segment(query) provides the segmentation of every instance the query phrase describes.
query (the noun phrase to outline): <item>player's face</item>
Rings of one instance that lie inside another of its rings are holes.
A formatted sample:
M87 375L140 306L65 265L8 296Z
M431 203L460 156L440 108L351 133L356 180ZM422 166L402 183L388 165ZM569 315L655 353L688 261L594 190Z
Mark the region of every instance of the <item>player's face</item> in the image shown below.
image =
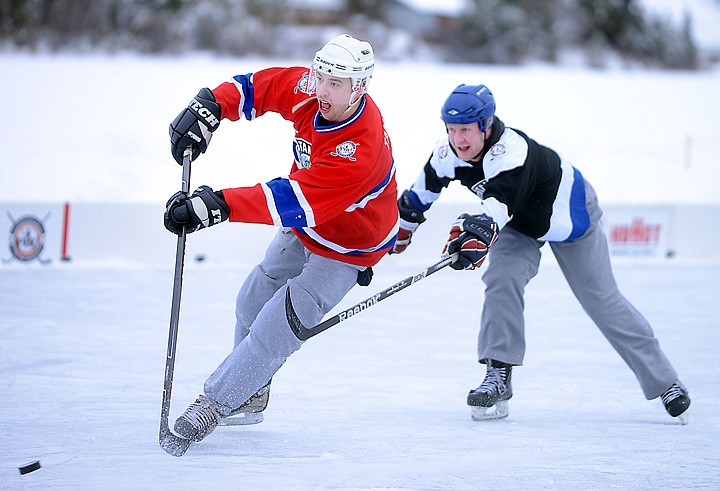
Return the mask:
M470 123L466 124L446 124L449 140L453 148L460 159L466 161L476 161L484 146L486 140L486 136L480 129L478 123Z
M351 79L347 78L341 78L317 72L316 77L317 80L316 93L319 104L319 109L322 115L327 121L334 122L339 122L346 118L349 112L350 107L348 105L350 98L352 87Z

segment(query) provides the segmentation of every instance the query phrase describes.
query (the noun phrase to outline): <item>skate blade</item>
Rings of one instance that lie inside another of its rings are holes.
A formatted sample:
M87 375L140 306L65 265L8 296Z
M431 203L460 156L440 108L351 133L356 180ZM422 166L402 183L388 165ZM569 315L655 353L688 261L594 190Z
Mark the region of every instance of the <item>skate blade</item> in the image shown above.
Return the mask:
M499 401L494 405L489 407L475 406L471 406L471 416L474 421L496 420L508 417L509 411L508 401Z
M687 409L686 411L679 415L677 418L680 422L683 425L687 425L689 422L689 417Z
M242 413L232 416L224 418L220 421L219 426L238 426L251 425L261 423L264 419L263 412L257 413Z

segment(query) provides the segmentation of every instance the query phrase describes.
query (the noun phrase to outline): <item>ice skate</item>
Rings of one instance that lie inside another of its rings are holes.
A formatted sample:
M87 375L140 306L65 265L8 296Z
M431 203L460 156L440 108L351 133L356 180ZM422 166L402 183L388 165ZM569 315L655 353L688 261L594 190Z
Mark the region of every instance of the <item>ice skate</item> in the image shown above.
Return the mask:
M512 387L511 382L512 366L504 363L493 360L487 360L486 377L480 386L470 391L467 397L467 403L471 408L471 418L476 421L499 419L506 418L509 414L508 400L512 397Z
M201 394L198 397L175 422L174 429L177 434L189 440L196 442L200 441L214 430L217 426L222 417L218 410L215 402Z
M229 415L220 421L220 425L226 426L249 425L261 423L264 419L263 412L267 407L269 399L271 380L266 385L262 387L244 403L240 406L232 411Z
M661 396L662 401L667 412L673 417L678 418L683 425L687 424L689 421L687 410L691 403L687 390L681 382L678 379L673 385L664 392Z

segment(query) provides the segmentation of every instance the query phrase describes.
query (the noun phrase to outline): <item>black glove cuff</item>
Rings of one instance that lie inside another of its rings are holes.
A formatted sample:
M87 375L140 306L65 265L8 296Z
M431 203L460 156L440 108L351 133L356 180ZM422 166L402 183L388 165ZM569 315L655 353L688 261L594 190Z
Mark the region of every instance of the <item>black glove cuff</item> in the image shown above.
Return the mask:
M404 221L421 224L426 220L423 211L419 210L412 202L410 195L411 191L405 190L398 200L398 208L400 216Z

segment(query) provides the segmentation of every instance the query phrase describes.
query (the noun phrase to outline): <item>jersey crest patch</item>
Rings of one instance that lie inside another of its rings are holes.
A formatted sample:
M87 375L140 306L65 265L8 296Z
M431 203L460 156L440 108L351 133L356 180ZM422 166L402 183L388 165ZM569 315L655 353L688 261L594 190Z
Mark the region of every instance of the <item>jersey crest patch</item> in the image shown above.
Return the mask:
M490 150L490 154L493 156L498 156L504 154L506 151L505 145L499 143L494 145L493 145Z
M294 93L302 92L308 94L312 94L315 90L317 82L315 76L310 76L310 72L304 72L297 84L294 90Z
M336 152L331 152L331 155L336 156L347 158L352 161L356 160L353 156L356 151L358 145L351 141L346 141L336 146Z
M448 154L448 145L443 145L439 148L438 153L438 155L440 159L444 159Z
M299 168L303 168L307 169L311 167L310 155L311 153L311 145L308 141L301 139L295 139L293 145L293 151L295 160Z

